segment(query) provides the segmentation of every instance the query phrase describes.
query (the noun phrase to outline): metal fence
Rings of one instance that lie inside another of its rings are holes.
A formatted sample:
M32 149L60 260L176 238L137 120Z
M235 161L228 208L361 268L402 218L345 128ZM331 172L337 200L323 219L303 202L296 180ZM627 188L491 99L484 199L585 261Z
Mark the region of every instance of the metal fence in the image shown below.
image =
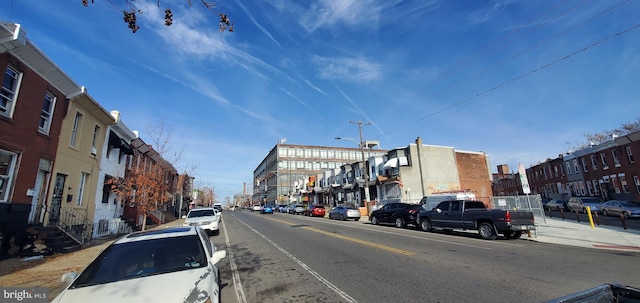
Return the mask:
M514 209L519 210L527 210L533 212L536 220L541 218L543 221L545 216L541 197L538 193L537 195L515 196L495 196L491 198L491 208L510 210Z

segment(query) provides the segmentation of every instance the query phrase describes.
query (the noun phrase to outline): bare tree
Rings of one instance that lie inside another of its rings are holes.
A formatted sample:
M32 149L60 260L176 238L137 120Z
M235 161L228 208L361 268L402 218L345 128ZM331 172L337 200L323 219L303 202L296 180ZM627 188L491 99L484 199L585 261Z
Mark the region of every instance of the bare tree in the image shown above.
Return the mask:
M602 131L594 133L586 133L583 135L586 141L578 144L572 149L577 150L586 148L592 145L597 145L613 139L616 136L623 136L635 132L640 131L640 118L636 119L638 120L628 123L624 123L619 127L615 129L607 130Z
M134 33L141 28L137 23L136 15L144 12L136 6L136 0L121 0L123 3L122 7L115 2L118 0L97 0L99 1L106 1L117 9L123 12L124 16L124 21L132 31ZM234 32L234 25L226 14L217 11L216 8L215 1L199 0L202 5L202 7L210 11L220 18L219 25L219 31L221 32L225 31ZM169 8L164 9L165 15L164 24L170 27L173 23L173 11ZM83 6L88 7L90 3L93 4L96 0L82 0ZM192 0L185 0L190 7L192 6ZM160 7L160 0L157 0L157 6Z

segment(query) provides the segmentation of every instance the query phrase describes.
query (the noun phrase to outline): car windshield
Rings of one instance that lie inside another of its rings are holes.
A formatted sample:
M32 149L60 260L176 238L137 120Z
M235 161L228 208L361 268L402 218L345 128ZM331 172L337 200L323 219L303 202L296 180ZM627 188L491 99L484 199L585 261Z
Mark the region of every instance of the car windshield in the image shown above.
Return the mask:
M624 201L620 201L620 204L624 207L636 207L638 206L630 202Z
M76 288L108 283L171 272L203 267L207 264L204 250L197 235L186 236L137 241L111 245L95 259L69 288Z
M214 210L212 209L208 210L199 210L195 211L195 210L190 211L188 215L186 216L189 218L201 217L210 216L214 216L215 214Z

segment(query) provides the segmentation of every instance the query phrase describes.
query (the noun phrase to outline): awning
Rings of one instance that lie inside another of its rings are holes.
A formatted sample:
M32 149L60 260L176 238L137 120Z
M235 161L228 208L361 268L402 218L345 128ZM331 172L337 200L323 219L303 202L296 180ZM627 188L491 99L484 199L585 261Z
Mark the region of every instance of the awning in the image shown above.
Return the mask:
M118 148L121 146L122 139L112 131L111 130L109 135L108 142L109 147Z
M133 149L130 144L125 141L122 139L121 138L121 143L120 148L121 152L128 155L133 155L134 153Z
M392 158L385 163L383 167L385 169L393 168L397 168L398 166L398 158Z

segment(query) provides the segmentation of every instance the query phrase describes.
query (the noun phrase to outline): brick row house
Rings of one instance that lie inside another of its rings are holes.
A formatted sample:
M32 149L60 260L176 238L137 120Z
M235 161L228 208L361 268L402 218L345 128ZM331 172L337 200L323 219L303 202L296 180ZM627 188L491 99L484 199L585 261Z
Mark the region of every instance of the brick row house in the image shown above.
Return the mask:
M126 178L126 173L136 161L148 161L161 162L166 175L165 180L169 186L166 194L170 207L177 204L175 192L178 180L176 170L139 138L137 133L129 129L120 118L120 113L116 111L108 112L88 94L85 88L77 84L27 38L24 29L18 24L0 22L0 69L4 71L0 99L0 234L2 238L0 254L6 257L11 247L22 247L29 237L28 232L33 225L54 227L80 245L93 238L115 233L126 232L140 227L140 214L127 208L136 208L135 203L128 203L115 193L109 180ZM158 213L156 220L162 220L164 216Z
M586 196L599 197L604 201L615 199L633 201L640 201L640 163L636 160L640 152L640 130L621 136L612 136L611 140L575 151L570 152L531 166L526 172L532 194L540 194L543 198L552 199L566 199L573 196ZM515 190L522 194L522 188L518 178L516 178ZM496 182L493 187L504 186L505 182Z

